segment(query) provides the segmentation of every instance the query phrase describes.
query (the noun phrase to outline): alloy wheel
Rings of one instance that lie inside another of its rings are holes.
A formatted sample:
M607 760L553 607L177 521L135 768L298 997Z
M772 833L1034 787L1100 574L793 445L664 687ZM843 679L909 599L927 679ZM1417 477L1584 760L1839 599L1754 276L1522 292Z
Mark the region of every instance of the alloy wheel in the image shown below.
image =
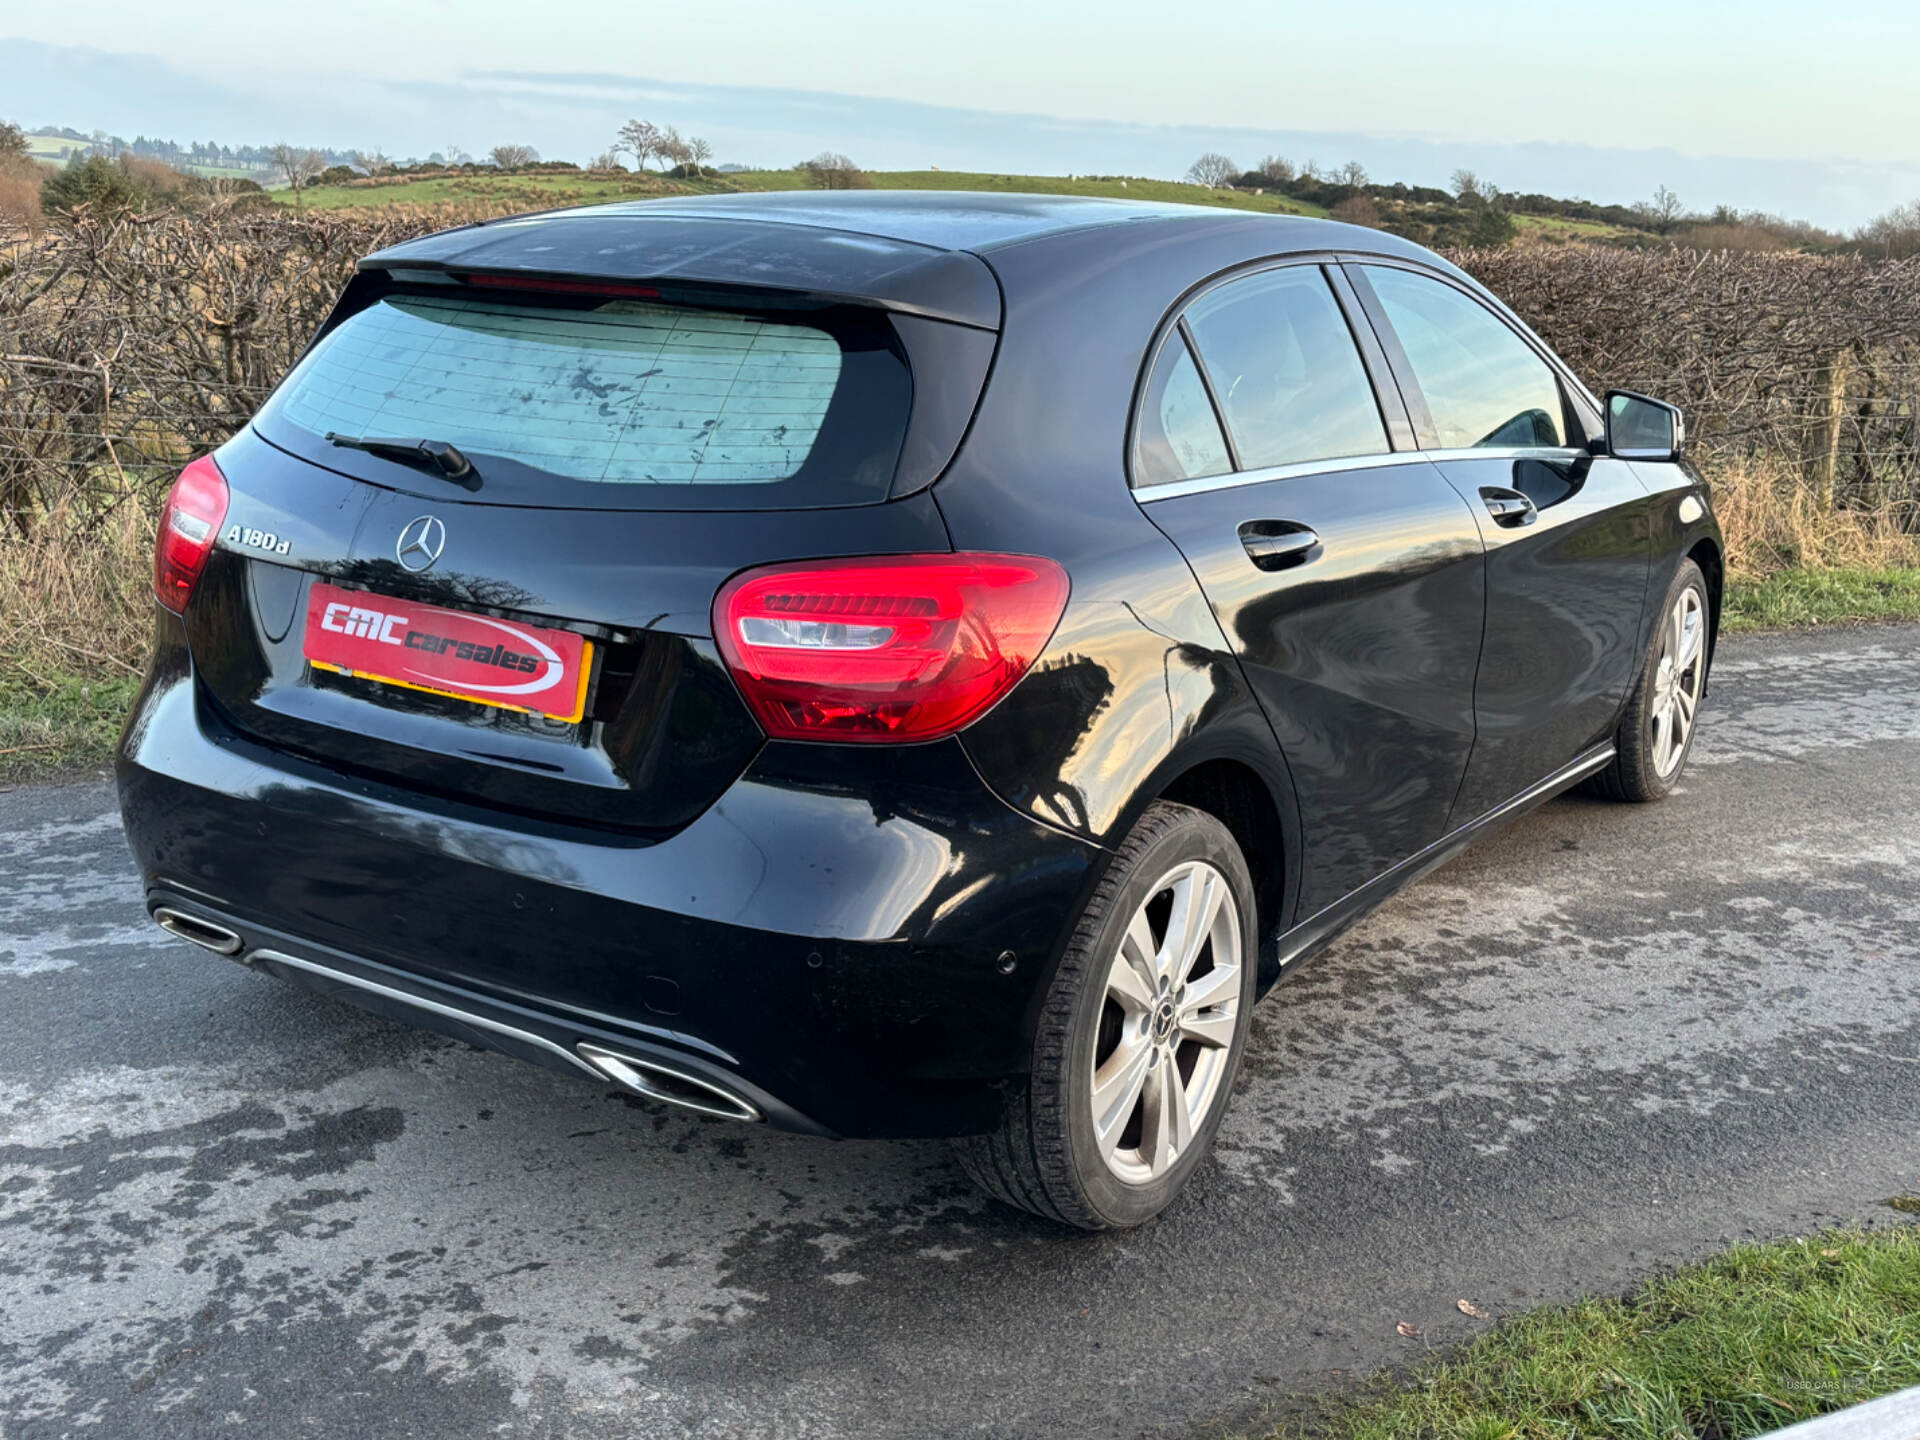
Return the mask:
M1219 1102L1238 1025L1244 945L1238 908L1228 879L1209 863L1189 860L1163 876L1135 912L1108 969L1102 1013L1092 1064L1091 1108L1097 1146L1109 1169L1121 1180L1137 1185L1163 1176L1190 1147L1214 1105Z
M1650 709L1651 756L1655 771L1664 780L1676 773L1692 733L1703 687L1705 668L1705 608L1699 591L1691 586L1682 590L1664 621Z

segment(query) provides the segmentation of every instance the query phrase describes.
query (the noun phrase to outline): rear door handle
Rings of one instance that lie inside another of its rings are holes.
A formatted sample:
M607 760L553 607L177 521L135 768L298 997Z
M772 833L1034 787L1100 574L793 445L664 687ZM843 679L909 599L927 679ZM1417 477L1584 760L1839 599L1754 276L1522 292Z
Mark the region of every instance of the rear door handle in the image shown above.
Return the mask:
M1486 486L1479 490L1484 504L1496 523L1504 527L1515 528L1531 524L1537 517L1537 510L1533 502L1523 493L1501 487Z
M1290 521L1248 521L1238 528L1244 549L1256 567L1269 572L1305 563L1316 556L1320 549L1320 537L1310 528Z

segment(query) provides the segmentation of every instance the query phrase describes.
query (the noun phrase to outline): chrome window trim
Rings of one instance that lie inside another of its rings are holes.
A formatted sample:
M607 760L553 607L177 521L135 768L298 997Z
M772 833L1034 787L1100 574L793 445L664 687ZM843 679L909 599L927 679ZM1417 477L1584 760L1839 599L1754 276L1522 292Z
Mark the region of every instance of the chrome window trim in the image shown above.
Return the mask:
M1387 452L1293 463L1256 470L1192 478L1137 488L1130 493L1142 504L1195 494L1316 475L1456 460L1508 460L1528 458L1565 463L1590 455L1588 451L1575 447L1485 447Z
M1419 452L1431 461L1483 459L1535 459L1566 462L1590 456L1591 452L1576 446L1462 447L1437 449Z
M1303 476L1419 463L1427 458L1419 451L1402 451L1301 462L1249 471L1185 479L1137 488L1131 493L1143 503L1197 493L1289 479Z

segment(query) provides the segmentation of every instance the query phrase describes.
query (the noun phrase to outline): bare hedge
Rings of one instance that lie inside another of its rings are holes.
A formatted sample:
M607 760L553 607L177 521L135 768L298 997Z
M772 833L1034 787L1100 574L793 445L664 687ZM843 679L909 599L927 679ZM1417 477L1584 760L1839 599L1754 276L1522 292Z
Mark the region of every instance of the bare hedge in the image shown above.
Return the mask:
M486 216L476 208L391 208L341 212L234 211L56 223L41 236L0 247L0 517L20 533L61 502L102 513L125 501L150 499L185 459L214 447L248 418L303 347L361 254L425 231ZM1452 258L1499 293L1598 389L1622 385L1681 403L1708 463L1743 454L1792 455L1822 506L1909 507L1920 501L1920 261L1536 245L1456 252Z
M1824 502L1909 503L1920 498L1920 441L1915 414L1920 407L1920 259L1885 261L1794 254L1573 246L1532 246L1457 251L1450 257L1501 296L1596 389L1630 388L1671 400L1687 413L1691 434L1709 455L1793 457Z
M185 460L218 446L251 416L318 327L361 254L459 220L457 212L382 210L287 215L256 210L71 221L0 254L0 513L22 532L36 515L66 501L101 511L128 499L150 498Z

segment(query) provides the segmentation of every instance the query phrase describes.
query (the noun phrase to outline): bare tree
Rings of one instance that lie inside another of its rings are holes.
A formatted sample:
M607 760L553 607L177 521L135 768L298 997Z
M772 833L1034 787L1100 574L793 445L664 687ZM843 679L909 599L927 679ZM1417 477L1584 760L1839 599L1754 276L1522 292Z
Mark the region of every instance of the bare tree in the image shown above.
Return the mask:
M648 160L660 154L659 148L662 138L662 131L651 122L632 118L622 126L618 134L617 150L625 150L634 156L636 168L645 170Z
M713 152L712 146L704 138L690 137L686 143L688 162L696 175L700 174L708 161L712 158Z
M472 163L472 156L460 146L456 144L449 144L445 152L445 164L450 167L457 167Z
M1192 183L1213 188L1226 187L1241 173L1238 166L1230 157L1218 152L1206 152L1199 157L1190 168L1186 178Z
M1476 173L1469 169L1462 168L1456 170L1451 177L1451 186L1457 198L1464 202L1483 199L1481 182Z
M1856 232L1853 240L1864 252L1877 254L1888 260L1906 259L1920 254L1920 199L1889 210Z
M1301 167L1299 173L1299 178L1306 181L1319 181L1326 177L1315 159L1308 158Z
M539 158L537 150L532 146L520 144L510 144L493 147L489 158L496 167L505 171L517 170L536 163Z
M1671 230L1685 214L1684 206L1675 192L1664 185L1658 187L1652 199L1634 207L1637 213L1650 220L1661 233Z
M836 189L871 188L871 181L849 156L838 152L824 151L809 159L798 163L795 167L813 188Z
M1335 172L1335 179L1341 184L1358 189L1370 183L1368 173L1364 166L1356 160L1348 162Z
M657 152L662 159L663 169L689 164L689 152L687 143L673 125L662 128L657 145Z
M1276 154L1265 157L1258 166L1259 173L1276 185L1284 185L1296 179L1296 168L1291 161L1282 156Z
M20 126L9 122L0 122L0 161L4 161L22 158L29 152L26 137Z
M370 176L375 176L383 173L392 168L393 161L383 152L377 149L353 151L353 162Z
M299 205L299 192L316 178L326 167L325 157L319 150L298 148L282 142L271 147L268 153L270 161L276 172L285 177L295 197L295 203Z
M589 163L589 170L594 171L617 171L625 169L620 162L618 150L609 149L593 157Z

